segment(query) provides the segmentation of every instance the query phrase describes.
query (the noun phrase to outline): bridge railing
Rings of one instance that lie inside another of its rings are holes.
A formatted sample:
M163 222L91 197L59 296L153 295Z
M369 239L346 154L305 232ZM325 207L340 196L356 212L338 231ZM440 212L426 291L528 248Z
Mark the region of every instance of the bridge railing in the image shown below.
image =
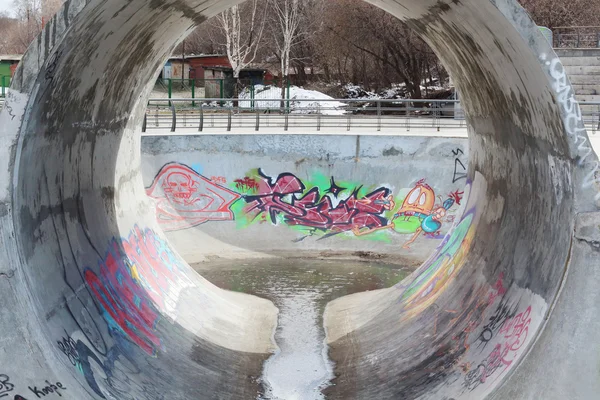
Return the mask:
M431 128L439 130L443 128L465 128L466 125L459 101L449 99L439 100L389 99L358 100L354 99L293 99L287 100L273 99L176 99L150 99L143 124L143 132L150 132L157 129L175 131L179 129L195 129L200 132L218 130L229 131L242 129L259 131L266 128L278 128L284 131L297 128L305 128L317 131L334 128L349 131L356 128L367 128L377 131L396 129Z
M557 27L553 29L554 47L557 48L600 48L600 26L572 26L570 27Z
M464 114L459 101L449 99L435 100L397 99L390 100L322 99L295 99L291 100L271 99L227 99L151 99L148 104L142 128L143 133L161 132L192 131L212 133L275 130L331 131L340 132L360 129L375 132L387 131L388 133L402 130L423 129L436 131L466 128ZM600 128L600 102L584 102L580 103L585 124L589 132L595 134Z

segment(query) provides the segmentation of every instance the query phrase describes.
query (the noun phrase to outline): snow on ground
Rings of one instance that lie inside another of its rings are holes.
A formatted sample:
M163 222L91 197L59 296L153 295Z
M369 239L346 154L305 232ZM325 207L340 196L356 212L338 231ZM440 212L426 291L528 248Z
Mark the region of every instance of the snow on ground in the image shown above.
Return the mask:
M292 114L313 114L319 112L325 115L342 115L346 112L344 109L346 105L343 103L329 100L333 100L333 98L323 93L317 91L304 89L297 86L290 86L290 97L289 106ZM280 100L262 101L259 99L277 99L281 98L281 88L272 86L255 85L254 107L263 109L268 108L279 109L281 105ZM240 95L240 99L250 99L250 94L248 90L244 90ZM240 101L239 106L248 108L252 107L251 101ZM298 101L303 99L315 101ZM324 101L316 101L318 100L326 100Z

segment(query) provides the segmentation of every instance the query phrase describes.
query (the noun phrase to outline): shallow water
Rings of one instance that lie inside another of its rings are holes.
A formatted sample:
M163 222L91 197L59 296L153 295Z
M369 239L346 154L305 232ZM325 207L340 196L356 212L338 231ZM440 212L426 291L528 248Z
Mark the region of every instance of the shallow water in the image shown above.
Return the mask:
M333 367L327 356L322 318L326 304L335 298L354 293L390 287L403 279L409 271L399 266L369 262L349 261L282 259L267 259L240 262L234 261L194 265L195 269L204 277L221 288L250 294L269 299L279 308L278 325L274 338L279 349L265 362L262 379L265 392L262 400L324 400L321 390L328 386L333 376Z

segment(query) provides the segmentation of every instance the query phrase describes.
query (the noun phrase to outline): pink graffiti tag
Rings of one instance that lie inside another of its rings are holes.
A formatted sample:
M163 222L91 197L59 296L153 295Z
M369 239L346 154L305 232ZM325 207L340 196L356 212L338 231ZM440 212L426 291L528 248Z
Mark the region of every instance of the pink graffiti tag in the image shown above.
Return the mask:
M175 309L177 300L182 290L193 285L185 274L183 265L162 239L149 229L142 231L137 225L127 239L123 238L112 240L105 256L99 264L99 274L89 268L84 272L87 285L102 308L104 317L110 328L122 332L133 342L149 354L155 354L162 344L154 331L160 312L169 315Z
M269 216L272 223L277 223L277 214L284 214L287 225L299 225L329 231L336 233L352 230L355 226L372 228L386 226L387 220L382 214L387 210L386 206L390 190L382 187L359 199L358 188L347 199L340 201L335 207L330 196L322 196L318 188L313 188L305 192L306 187L300 179L291 173L282 173L274 180L259 170L260 180L256 195L246 195L245 200L250 205L246 208L246 212L257 216L263 213Z
M524 344L527 338L531 321L531 306L528 306L526 310L507 320L499 331L500 341L486 358L474 369L468 372L465 379L464 387L469 390L473 390L482 384L486 383L497 371L501 374L509 368L517 357L519 351Z
M208 221L215 221L234 220L234 215L230 208L233 203L239 199L240 195L217 184L224 181L223 177L215 178L214 182L182 164L172 163L166 165L160 170L151 186L146 191L148 196L156 200L156 213L158 222L165 231L179 230L199 225Z

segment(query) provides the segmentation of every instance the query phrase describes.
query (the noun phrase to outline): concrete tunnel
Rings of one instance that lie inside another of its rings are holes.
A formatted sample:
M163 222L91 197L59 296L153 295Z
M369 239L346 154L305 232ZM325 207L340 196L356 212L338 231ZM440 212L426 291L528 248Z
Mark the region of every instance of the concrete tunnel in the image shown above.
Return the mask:
M218 289L192 270L157 222L142 179L139 129L152 84L142 77L155 76L174 47L197 25L238 2L226 0L73 0L67 2L26 53L14 79L0 119L0 396L9 399L55 398L90 399L254 399L259 394L261 365L274 349L272 338L278 311L269 300ZM600 275L597 156L591 150L577 102L558 57L516 0L392 0L371 2L406 22L427 41L445 64L462 96L470 133L468 179L460 215L447 235L423 265L395 287L340 298L327 305L324 317L329 355L335 366L335 379L324 393L330 399L593 399L600 391L600 321ZM212 251L197 238L199 251Z

